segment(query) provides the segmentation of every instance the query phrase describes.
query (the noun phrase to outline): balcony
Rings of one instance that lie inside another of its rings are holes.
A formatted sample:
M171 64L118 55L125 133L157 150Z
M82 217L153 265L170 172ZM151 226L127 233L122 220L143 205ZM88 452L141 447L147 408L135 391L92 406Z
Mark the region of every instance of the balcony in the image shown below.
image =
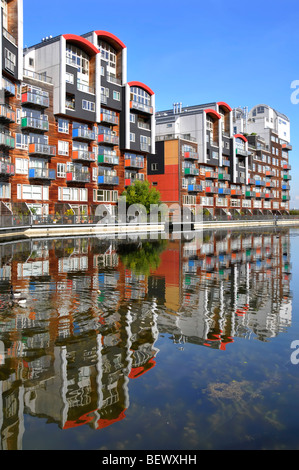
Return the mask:
M287 164L284 164L283 167L284 170L291 170L291 165Z
M206 171L205 176L208 179L218 179L218 172L210 171Z
M8 134L3 132L0 132L0 145L1 147L5 147L9 149L14 149L15 147L15 139Z
M101 122L103 122L108 123L114 125L118 125L119 121L118 116L115 114L111 114L104 111L101 114Z
M219 173L218 175L218 179L221 180L229 181L231 178L229 174L225 173Z
M266 186L266 182L261 180L255 180L255 185L258 186Z
M205 188L205 192L208 193L217 194L218 192L218 187L214 186L208 186Z
M248 184L251 185L255 185L256 184L256 180L252 178L249 178L248 180Z
M75 128L74 130L73 128L72 136L73 140L93 141L95 140L95 132L85 128Z
M258 198L265 198L265 193L259 192L255 192L255 197Z
M90 176L89 172L82 171L78 170L74 170L74 171L66 173L66 179L67 183L77 182L80 183L86 183L90 182Z
M77 84L77 90L80 91L85 92L83 93L95 94L95 88L93 87L91 87L83 83L81 83L78 79Z
M49 106L49 94L46 92L42 92L31 91L29 90L22 94L22 105L26 104L28 106L36 106L42 108L48 108Z
M245 149L236 148L236 155L238 155L246 157L248 156L248 151L244 150Z
M230 160L226 159L223 159L222 164L223 162L223 166L230 166Z
M271 188L275 187L275 183L272 181L270 182L266 182L266 187L271 187Z
M15 84L9 81L8 79L4 78L3 78L2 82L3 88L5 92L8 96L15 96Z
M99 164L118 165L119 163L119 158L115 153L111 152L102 152L102 153L98 155L98 162Z
M0 175L3 176L14 176L15 174L15 166L10 163L0 162Z
M255 197L255 192L251 191L246 191L245 193L245 197Z
M196 152L192 152L188 151L189 152L184 152L184 158L187 160L198 160L199 156L200 155Z
M218 194L223 194L227 195L231 194L231 189L229 188L218 188Z
M291 185L285 184L282 185L282 190L290 190L291 189L290 186Z
M56 171L51 169L43 168L30 168L29 171L29 179L36 179L51 180L55 180L56 178Z
M242 190L238 189L231 189L231 195L242 196Z
M140 103L136 101L132 100L131 102L130 100L130 107L133 111L134 110L140 111L147 114L153 114L153 107L145 104Z
M75 161L90 162L94 162L96 161L96 157L94 153L88 151L82 150L76 150L78 151L73 151L72 155L72 159Z
M269 193L265 193L265 198L268 199L273 199L274 197L274 195L272 193L268 192Z
M1 104L0 107L0 121L6 123L10 123L15 122L15 113L11 108L6 105Z
M142 142L140 144L140 149L143 153L144 152L150 153L150 145L146 143Z
M142 158L134 157L136 158L133 157L129 158L125 158L125 167L128 168L132 168L143 169L144 167L144 159Z
M201 192L202 190L202 185L193 184L189 184L188 187L188 191L191 192Z
M21 121L21 127L24 129L32 129L36 131L48 132L49 130L49 124L48 120L35 118L31 117L23 117Z
M291 198L289 195L282 195L282 201L289 201Z
M188 168L184 168L184 173L186 176L190 175L195 176L199 175L199 170L197 168L193 167L186 167Z
M32 155L37 155L47 157L55 157L56 155L56 146L48 145L47 144L33 143L34 144L29 144L29 154Z
M270 170L267 170L265 174L266 174L267 177L271 177L275 176L275 175L274 171Z
M283 144L282 147L283 150L286 151L291 151L292 149L292 145L290 144Z
M119 138L117 135L105 133L103 133L98 135L98 143L101 144L111 145L114 146L119 145Z
M103 175L99 175L98 178L98 184L116 185L120 184L119 183L119 179L117 176Z
M285 180L291 180L292 179L291 175L287 174L285 175L283 175L283 180L287 181Z

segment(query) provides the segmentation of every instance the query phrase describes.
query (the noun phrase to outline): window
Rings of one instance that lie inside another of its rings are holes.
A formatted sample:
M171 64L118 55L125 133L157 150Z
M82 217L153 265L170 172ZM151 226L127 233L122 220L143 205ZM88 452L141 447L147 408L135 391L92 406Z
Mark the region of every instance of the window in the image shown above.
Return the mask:
M17 190L17 197L18 199L37 200L48 200L49 198L49 187L45 186L25 185L18 185Z
M85 75L85 80L88 80L89 72L89 56L84 52L78 48L71 44L67 43L66 48L66 63L69 65L76 67L78 71L78 73L83 75L83 78Z
M15 68L16 64L16 55L12 53L9 49L5 48L5 68L9 71L13 73L14 73Z
M58 132L68 134L69 132L69 121L64 119L58 119Z
M136 115L131 113L130 114L130 121L131 123L135 123L136 121Z
M85 110L92 112L95 112L95 104L96 103L92 102L86 100L82 100L82 109Z
M150 94L141 88L137 87L131 87L131 95L130 100L133 101L137 102L137 103L146 105L147 106L151 106L151 99Z
M29 139L28 135L22 134L15 134L15 142L16 148L24 150L27 150L28 148Z
M11 188L10 184L1 184L0 182L0 199L7 199L11 197L11 193L10 186Z
M34 66L34 59L33 58L29 58L29 66L32 67Z
M20 158L16 158L15 161L16 174L28 174L28 160L26 159Z
M120 101L120 92L114 91L113 92L113 99L119 101Z
M69 142L63 141L58 141L58 155L62 155L67 156L69 155Z
M95 190L93 191L94 195L94 202L117 202L118 198L118 191L108 190Z
M74 75L70 73L66 72L65 78L66 76L66 82L72 84L74 84Z
M130 133L130 142L135 142L135 134L134 133Z
M66 176L66 165L63 163L58 163L57 166L57 177L60 178L65 178Z
M151 166L151 170L153 171L157 171L158 169L158 163L152 163Z
M103 41L99 41L99 46L101 57L104 60L108 62L109 67L115 68L116 66L116 52L114 48L107 43Z
M58 190L58 199L64 201L87 201L87 189L85 188L75 188L59 187Z

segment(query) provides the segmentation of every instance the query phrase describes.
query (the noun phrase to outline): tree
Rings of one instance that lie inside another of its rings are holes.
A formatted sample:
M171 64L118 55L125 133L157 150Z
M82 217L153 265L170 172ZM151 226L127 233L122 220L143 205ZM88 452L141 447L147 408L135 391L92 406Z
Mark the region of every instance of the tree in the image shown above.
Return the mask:
M149 214L151 204L160 204L160 193L155 188L151 187L149 181L141 181L137 180L121 194L126 197L126 202L128 206L135 204L141 204L146 208L147 214Z

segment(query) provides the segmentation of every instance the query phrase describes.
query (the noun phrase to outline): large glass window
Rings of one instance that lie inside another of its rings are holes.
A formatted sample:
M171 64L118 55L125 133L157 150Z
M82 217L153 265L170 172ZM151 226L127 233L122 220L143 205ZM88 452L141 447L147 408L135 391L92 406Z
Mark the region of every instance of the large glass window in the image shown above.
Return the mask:
M116 66L116 52L114 48L107 43L103 41L100 40L99 43L99 47L101 55L101 58L108 62L109 66L113 68L117 67Z
M135 101L135 102L149 106L151 105L151 99L150 95L146 91L141 88L137 87L131 87L131 101Z
M79 74L81 74L81 75L80 79L87 82L88 84L89 78L89 56L83 51L75 46L71 45L72 44L67 44L66 47L66 63L77 68Z

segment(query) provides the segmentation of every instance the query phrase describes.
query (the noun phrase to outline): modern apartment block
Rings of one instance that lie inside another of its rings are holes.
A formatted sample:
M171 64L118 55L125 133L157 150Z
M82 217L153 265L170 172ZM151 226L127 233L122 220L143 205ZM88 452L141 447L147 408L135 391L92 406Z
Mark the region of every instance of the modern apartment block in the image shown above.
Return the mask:
M70 209L78 216L93 216L99 204L112 214L122 191L137 179L145 180L147 155L155 152L155 94L147 85L137 81L127 82L127 48L117 37L106 31L94 31L81 36L70 34L44 38L40 43L22 50L22 0L2 1L1 3L3 17L6 21L2 36L3 49L8 41L15 53L5 56L2 61L3 116L2 147L5 152L1 165L0 200L4 211L26 213L31 212L40 216L63 215Z
M160 191L163 202L170 204L176 203L189 206L194 211L196 205L201 205L213 216L222 215L226 213L253 214L271 214L289 212L289 191L290 169L288 153L291 148L289 119L268 107L263 107L277 116L268 127L266 118L257 122L253 120L259 106L246 114L244 110L233 110L226 102L215 102L197 106L184 107L180 104L175 104L172 109L156 112L156 155L148 156L148 180Z

